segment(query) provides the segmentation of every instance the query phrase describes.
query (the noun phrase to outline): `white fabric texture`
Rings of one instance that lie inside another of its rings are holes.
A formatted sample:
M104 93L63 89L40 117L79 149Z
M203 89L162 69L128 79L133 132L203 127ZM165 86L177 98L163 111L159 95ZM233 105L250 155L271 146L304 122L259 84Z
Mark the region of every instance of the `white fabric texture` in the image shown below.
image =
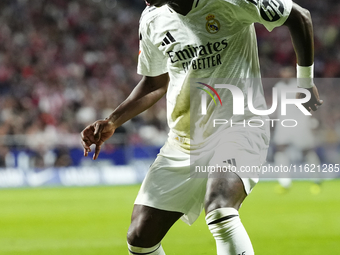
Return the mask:
M171 78L167 93L167 119L171 132L185 139L189 139L192 146L208 138L212 135L231 126L227 125L212 127L212 119L231 119L235 122L252 119L256 116L248 109L247 95L244 96L245 115L238 116L233 114L231 92L227 89L216 89L224 105L216 104L208 98L207 115L201 115L201 97L205 92L196 87L206 88L201 84L196 83L200 81L213 87L216 79L223 84L230 84L238 87L245 95L250 87L253 92L252 96L254 108L258 110L263 110L267 108L260 79L260 72L258 56L256 35L253 23L258 22L262 24L269 30L282 25L288 17L292 7L292 0L202 0L194 2L192 10L185 16L177 13L166 5L159 8L153 7L147 7L143 13L140 22L140 51L138 65L138 73L147 76L156 76L167 72ZM183 143L178 144L188 149L187 145Z
M264 163L267 153L269 139L265 130L251 129L247 130L247 132L243 129L236 130L228 129L203 149L186 153L182 151L180 146L176 147L170 139L162 148L155 161L151 166L145 178L135 201L135 204L140 204L164 210L171 211L181 212L185 214L181 219L186 223L190 225L198 218L204 206L204 199L206 192L206 185L209 173L201 172L195 172L196 168L191 166L203 166L228 164L222 162L230 159L234 159L239 170L241 166L259 166ZM241 178L246 193L249 194L258 181L258 174L235 172Z
M133 246L128 243L127 245L128 245L129 254L132 255L144 255L142 254L149 255L165 255L165 253L163 249L161 244L160 243L150 248L142 248Z
M206 217L206 221L211 232L216 241L217 255L254 255L254 251L251 242L247 233L239 217L238 211L233 208L221 208L211 211ZM229 216L230 218L217 223L213 223L215 221Z

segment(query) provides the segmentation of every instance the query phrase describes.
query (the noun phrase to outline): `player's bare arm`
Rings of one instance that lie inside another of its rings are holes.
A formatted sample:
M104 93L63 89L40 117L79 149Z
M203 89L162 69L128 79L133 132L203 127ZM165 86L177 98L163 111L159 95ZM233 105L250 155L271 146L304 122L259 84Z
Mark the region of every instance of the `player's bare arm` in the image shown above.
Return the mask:
M286 21L284 25L286 25L289 29L294 47L297 57L297 61L299 66L306 67L313 65L314 61L314 50L313 29L312 20L309 11L305 9L294 3L290 15ZM318 91L316 86L311 87L313 88L308 88L311 94L311 98L308 103L304 104L305 108L309 111L316 111L323 102L319 97ZM302 98L306 96L303 94L298 94L297 97Z
M97 159L101 149L102 144L113 135L116 129L124 123L152 106L166 93L169 80L169 75L166 73L155 77L150 77L144 76L125 101L118 106L109 117L104 120L99 120L86 127L81 133L82 143L84 150L84 156L88 156L88 154L91 150L90 146L95 143L95 152L93 156L93 160Z

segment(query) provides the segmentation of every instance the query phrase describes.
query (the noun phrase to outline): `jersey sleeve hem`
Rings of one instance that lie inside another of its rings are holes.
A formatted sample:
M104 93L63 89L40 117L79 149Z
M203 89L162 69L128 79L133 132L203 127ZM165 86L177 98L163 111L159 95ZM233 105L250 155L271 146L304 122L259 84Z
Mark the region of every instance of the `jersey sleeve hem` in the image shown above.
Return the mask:
M286 1L287 6L286 4L285 12L283 16L278 23L274 24L276 25L272 27L267 27L266 25L266 27L269 32L274 31L272 30L276 27L279 27L283 25L284 25L284 24L290 15L292 9L293 3L292 1Z
M137 74L145 76L154 77L159 76L168 72L169 71L156 71L150 72L152 71L146 71L139 68L137 68Z

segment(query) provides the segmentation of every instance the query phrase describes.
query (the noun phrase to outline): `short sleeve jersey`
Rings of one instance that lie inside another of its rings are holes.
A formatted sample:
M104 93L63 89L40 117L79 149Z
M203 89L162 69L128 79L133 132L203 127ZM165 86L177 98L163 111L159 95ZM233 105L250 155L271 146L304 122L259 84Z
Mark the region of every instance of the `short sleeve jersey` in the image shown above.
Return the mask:
M191 11L185 16L177 13L166 5L159 8L153 7L147 7L142 14L140 22L140 47L137 72L142 75L154 77L165 73L169 73L170 81L167 93L167 117L170 133L191 141L191 145L197 144L229 127L229 124L214 127L212 119L223 119L236 122L260 117L253 114L248 108L247 102L248 94L248 88L252 88L252 98L253 105L257 110L266 109L261 81L256 38L254 23L261 23L270 31L279 26L283 25L290 13L292 6L292 0L194 0ZM231 84L238 87L244 93L244 115L233 115L233 99L231 91L224 89L215 89L214 93L209 87L214 88L216 81ZM213 97L208 96L206 111L202 113L202 94L207 93L208 90ZM183 146L190 149L189 144Z

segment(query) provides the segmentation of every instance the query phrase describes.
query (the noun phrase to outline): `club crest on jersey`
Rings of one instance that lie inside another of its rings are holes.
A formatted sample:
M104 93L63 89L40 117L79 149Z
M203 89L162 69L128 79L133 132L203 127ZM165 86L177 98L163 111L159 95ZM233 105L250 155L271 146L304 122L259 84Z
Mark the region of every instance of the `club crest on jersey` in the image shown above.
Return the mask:
M211 14L209 14L206 18L207 22L206 25L206 29L209 33L213 34L217 33L220 29L220 24L218 20L214 18L216 17L215 16Z

